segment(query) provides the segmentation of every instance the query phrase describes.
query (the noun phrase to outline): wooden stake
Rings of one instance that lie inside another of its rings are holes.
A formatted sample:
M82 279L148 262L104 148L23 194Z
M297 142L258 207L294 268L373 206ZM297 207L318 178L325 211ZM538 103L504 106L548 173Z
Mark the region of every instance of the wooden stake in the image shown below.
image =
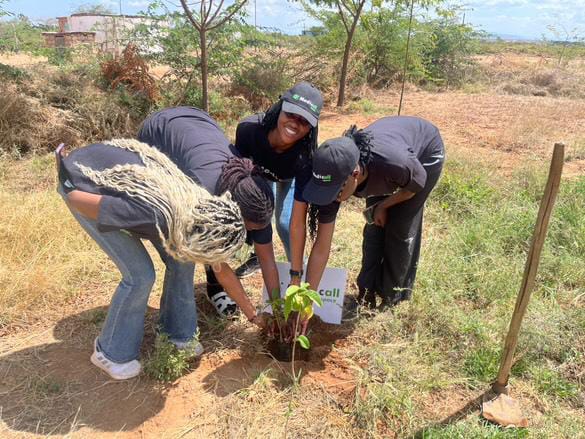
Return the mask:
M537 271L551 213L558 193L564 160L564 151L565 145L561 143L555 143L548 179L540 206L530 248L527 257L523 279L517 299L505 343L498 376L492 388L497 393L508 393L508 381L521 325L534 285Z

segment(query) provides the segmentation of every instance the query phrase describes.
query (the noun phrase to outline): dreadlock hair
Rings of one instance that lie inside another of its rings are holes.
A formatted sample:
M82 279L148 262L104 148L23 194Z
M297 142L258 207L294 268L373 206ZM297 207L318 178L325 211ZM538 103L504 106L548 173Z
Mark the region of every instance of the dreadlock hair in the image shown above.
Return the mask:
M244 158L233 157L223 166L218 188L220 193L230 192L234 200L239 206L243 217L247 220L260 224L267 224L270 222L274 208L274 196L270 186L266 180L262 176L262 169L254 164L250 159Z
M102 143L137 153L145 166L133 164L118 165L100 172L76 162L76 165L84 175L97 184L124 193L159 211L166 221L168 236L165 235L157 222L157 228L165 250L175 259L185 262L200 262L210 264L224 261L232 257L244 245L246 233L240 209L228 193L220 197L212 195L180 171L176 165L165 155L157 149L133 139L115 139Z
M318 145L317 141L318 135L318 127L311 127L311 128L306 136L299 141L302 147L298 163L305 163L312 158L313 152L317 149ZM276 127L277 123L282 107L283 100L279 99L276 103L269 107L269 108L264 114L261 125L266 128L268 132L272 130Z
M358 130L356 125L351 125L347 130L343 132L343 136L347 137L352 139L358 148L360 153L359 163L362 167L366 167L370 163L371 159L371 147L372 135L366 132L362 129Z

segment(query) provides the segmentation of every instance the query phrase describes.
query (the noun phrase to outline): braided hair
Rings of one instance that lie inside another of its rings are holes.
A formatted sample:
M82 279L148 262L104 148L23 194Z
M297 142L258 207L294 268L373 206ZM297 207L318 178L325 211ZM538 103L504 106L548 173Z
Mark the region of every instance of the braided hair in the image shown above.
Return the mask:
M258 166L254 165L250 159L244 158L233 157L223 166L218 188L220 193L230 192L234 200L239 206L244 219L263 225L269 223L274 209L274 196L270 186L264 177L262 177L262 169Z
M362 167L366 167L370 162L372 158L371 155L371 147L372 135L366 132L362 129L358 130L356 124L350 126L347 130L343 132L343 136L346 137L351 138L359 149L360 155L359 162Z
M297 163L303 164L308 162L312 158L313 152L317 149L318 127L311 127L311 128L306 136L299 140L301 146L301 150L298 162ZM276 103L270 106L268 110L264 114L261 124L269 132L276 128L279 116L282 109L283 100L279 99Z

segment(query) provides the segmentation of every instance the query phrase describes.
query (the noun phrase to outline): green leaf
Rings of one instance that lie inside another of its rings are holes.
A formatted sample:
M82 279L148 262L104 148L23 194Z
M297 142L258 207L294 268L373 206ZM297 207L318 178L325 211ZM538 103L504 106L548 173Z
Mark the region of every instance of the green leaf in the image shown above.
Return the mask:
M285 300L284 307L284 316L286 322L292 310L294 296L287 296Z
M297 312L302 310L305 306L304 297L298 294L293 295L295 296L290 296L292 301L292 309Z
M296 338L296 341L298 341L301 347L305 349L309 349L310 347L310 342L308 338L304 335L301 335Z
M314 303L318 304L318 306L322 307L323 305L322 299L321 298L319 294L313 290L310 290L306 292L306 294Z
M291 285L287 288L286 293L286 297L287 297L294 294L300 290L300 287L296 285Z

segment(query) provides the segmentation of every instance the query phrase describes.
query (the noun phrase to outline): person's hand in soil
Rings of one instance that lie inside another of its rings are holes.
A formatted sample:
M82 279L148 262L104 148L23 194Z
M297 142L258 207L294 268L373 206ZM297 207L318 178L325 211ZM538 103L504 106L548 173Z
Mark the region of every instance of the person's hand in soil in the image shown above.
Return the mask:
M374 214L374 224L375 224L380 227L384 227L386 223L387 219L387 209L381 206L377 206L375 209Z
M270 315L266 313L262 313L255 316L250 322L258 326L262 331L266 331L270 336L270 332L273 331L272 326L272 319Z
M284 336L285 342L292 343L293 339L301 335L306 335L309 319L301 320L298 323L296 334L295 333L295 325L297 325L297 317L298 313L294 312L290 314L290 315L286 325L285 324Z

